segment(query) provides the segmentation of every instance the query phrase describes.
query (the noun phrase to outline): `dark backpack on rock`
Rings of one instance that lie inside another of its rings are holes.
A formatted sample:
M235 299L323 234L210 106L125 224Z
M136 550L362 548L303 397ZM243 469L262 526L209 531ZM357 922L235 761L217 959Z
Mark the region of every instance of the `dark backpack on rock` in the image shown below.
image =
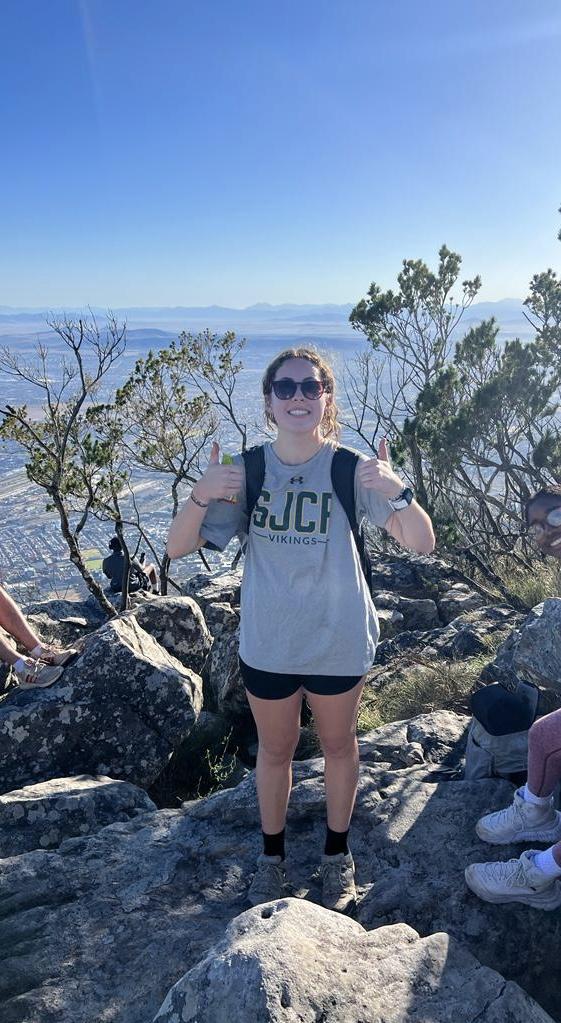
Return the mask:
M355 471L359 455L346 447L339 447L334 451L331 467L331 478L333 489L347 516L358 553L362 569L369 590L371 593L372 571L370 559L366 546L363 526L357 522L354 492ZM265 476L265 458L263 445L257 445L241 453L245 463L246 479L246 494L248 521L249 523L254 508L260 496Z

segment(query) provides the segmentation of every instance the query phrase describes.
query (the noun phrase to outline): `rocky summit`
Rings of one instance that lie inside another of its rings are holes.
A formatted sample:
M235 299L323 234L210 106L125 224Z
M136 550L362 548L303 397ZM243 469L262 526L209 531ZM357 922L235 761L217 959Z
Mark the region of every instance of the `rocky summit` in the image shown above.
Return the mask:
M227 778L214 775L215 786L242 782L204 797L155 805L144 790L163 777L198 776L232 732L251 750L251 735L235 658L239 612L239 575L191 581L189 595L143 601L114 621L100 625L66 609L65 629L83 629L83 652L51 689L32 692L9 688L0 701L0 948L0 1017L3 1023L150 1023L238 1023L480 1023L543 1023L561 1019L561 996L557 979L561 914L539 912L515 903L497 906L480 901L465 886L463 871L468 862L497 859L497 849L479 842L473 826L480 815L510 803L514 786L495 777L466 782L462 774L469 715L437 709L375 728L360 737L361 775L350 841L357 868L357 904L353 920L321 908L318 870L325 831L323 760L317 756L295 762L287 829L288 898L249 910L245 896L260 849L260 827L251 757ZM381 699L389 679L403 678L417 657L452 664L485 650L489 633L503 640L494 668L511 673L530 671L544 692L555 693L555 682L538 652L554 647L546 623L555 623L560 601L549 601L526 618L503 605L491 606L430 558L382 559L376 575L383 605L393 618L371 685ZM504 847L499 858L519 855L521 846Z

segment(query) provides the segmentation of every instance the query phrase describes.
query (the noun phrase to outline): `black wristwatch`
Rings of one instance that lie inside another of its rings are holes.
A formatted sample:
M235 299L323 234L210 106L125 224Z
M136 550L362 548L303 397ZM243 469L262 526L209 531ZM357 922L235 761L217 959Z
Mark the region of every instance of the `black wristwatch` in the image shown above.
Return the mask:
M399 495L394 499L389 499L389 503L393 510L396 511L402 510L410 505L414 498L414 493L412 489L406 486Z

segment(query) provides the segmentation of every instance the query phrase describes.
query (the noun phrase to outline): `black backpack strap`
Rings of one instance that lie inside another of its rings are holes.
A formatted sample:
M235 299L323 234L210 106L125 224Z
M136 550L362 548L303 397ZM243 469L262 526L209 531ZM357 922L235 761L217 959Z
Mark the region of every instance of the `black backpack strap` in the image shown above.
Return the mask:
M343 447L338 447L333 454L331 469L331 479L334 490L347 515L353 535L358 528L355 505L355 490L354 486L355 472L358 460L358 455L350 449Z
M344 447L338 447L333 455L331 469L331 477L333 488L347 516L354 539L363 572L369 590L371 591L372 577L372 568L369 555L366 549L363 529L357 522L355 500L355 473L359 457L357 453Z
M242 456L245 464L246 482L246 498L248 522L248 532L252 513L261 493L262 488L265 476L265 458L263 445L257 445L242 452Z

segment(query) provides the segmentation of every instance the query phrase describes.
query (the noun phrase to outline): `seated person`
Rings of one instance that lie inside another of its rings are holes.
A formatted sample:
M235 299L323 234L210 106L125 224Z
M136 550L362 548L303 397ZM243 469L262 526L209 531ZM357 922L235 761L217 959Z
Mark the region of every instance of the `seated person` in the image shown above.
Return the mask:
M528 742L528 779L526 785L515 792L513 802L509 807L481 818L476 825L476 832L483 841L498 845L523 842L538 842L550 846L544 850L526 850L515 860L471 864L466 868L465 875L468 887L481 898L492 903L518 902L537 908L552 910L561 906L561 814L554 807L554 791L561 778L561 708L537 720L530 728ZM561 560L561 487L551 487L540 491L526 503L528 530L543 553Z
M65 664L79 653L77 649L61 649L49 644L42 642L8 593L0 585L0 628L17 642L27 651L27 656L21 656L15 646L0 635L0 660L13 668L20 688L38 688L50 686L61 676Z
M119 538L115 535L110 539L109 546L112 552L102 561L102 570L106 577L110 579L110 586L111 592L122 592L125 558ZM158 578L156 569L153 564L145 564L133 557L130 559L129 594L142 589L156 592L158 588Z

